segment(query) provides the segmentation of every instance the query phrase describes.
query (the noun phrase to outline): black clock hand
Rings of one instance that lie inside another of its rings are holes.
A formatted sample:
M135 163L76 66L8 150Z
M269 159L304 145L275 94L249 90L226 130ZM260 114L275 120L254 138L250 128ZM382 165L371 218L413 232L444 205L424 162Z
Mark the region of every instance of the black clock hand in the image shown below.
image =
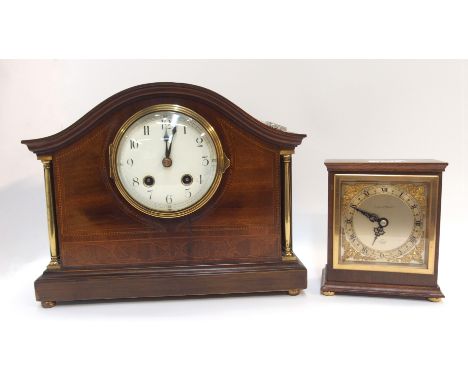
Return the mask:
M365 216L372 222L376 222L378 223L378 227L374 227L374 232L375 236L372 244L373 246L375 242L378 237L383 235L385 234L384 227L388 226L389 222L388 219L383 217L381 218L377 215L361 209L354 205L351 206L351 207Z
M165 133L163 137L163 139L165 142L165 158L169 158L170 151L168 147L169 136L167 132L167 128L166 127Z
M378 237L385 234L385 231L384 231L382 226L379 225L378 227L374 227L374 232L375 236L372 245L373 246L375 242Z
M372 222L378 222L380 219L377 215L366 211L361 209L354 205L351 205L351 207L365 216Z
M170 138L170 142L168 150L166 152L166 158L169 158L170 156L173 140L175 135L177 131L177 126L175 126L172 131L172 134Z

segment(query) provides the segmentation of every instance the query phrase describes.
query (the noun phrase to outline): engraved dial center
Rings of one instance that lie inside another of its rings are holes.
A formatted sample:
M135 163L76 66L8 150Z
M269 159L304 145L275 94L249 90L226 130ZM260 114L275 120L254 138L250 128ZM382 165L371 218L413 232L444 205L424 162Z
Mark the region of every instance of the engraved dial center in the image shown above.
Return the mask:
M354 231L364 245L384 251L395 249L405 242L412 230L413 226L413 217L410 208L403 202L396 197L385 195L376 195L367 198L361 202L360 206L363 210L370 211L379 216L385 216L385 218L372 222L361 214L354 213ZM380 227L385 228L385 234L378 237L374 244L375 234L374 228ZM392 224L388 225L389 220Z
M423 237L424 230L423 226L424 216L422 208L412 196L407 192L395 185L379 185L368 185L351 198L349 205L344 206L343 225L344 238L361 257L360 259L366 261L397 261L397 259L414 250Z

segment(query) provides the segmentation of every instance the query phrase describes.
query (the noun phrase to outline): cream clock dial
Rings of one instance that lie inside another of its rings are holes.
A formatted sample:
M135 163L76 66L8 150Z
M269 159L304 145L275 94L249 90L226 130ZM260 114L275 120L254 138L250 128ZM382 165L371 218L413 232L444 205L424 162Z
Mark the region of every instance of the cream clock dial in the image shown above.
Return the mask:
M397 184L380 184L364 185L361 190L344 205L341 224L343 241L342 260L347 261L358 261L403 264L416 264L420 265L424 263L424 255L425 219L424 209L414 197L401 186Z
M138 209L151 215L161 217L179 217L195 211L208 201L218 186L226 163L219 139L211 125L199 115L189 109L174 105L157 105L137 113L122 127L112 147L116 182L117 186L125 198Z

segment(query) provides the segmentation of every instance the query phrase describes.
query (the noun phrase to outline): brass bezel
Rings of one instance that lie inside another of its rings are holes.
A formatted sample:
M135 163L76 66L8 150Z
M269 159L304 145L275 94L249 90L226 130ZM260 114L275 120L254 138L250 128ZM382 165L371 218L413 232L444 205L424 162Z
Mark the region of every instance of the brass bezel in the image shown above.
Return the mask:
M371 174L334 174L333 216L333 269L387 272L421 274L434 274L437 222L437 210L439 182L439 177L430 175L391 175L381 174L377 175ZM341 244L341 184L345 181L350 182L377 183L408 183L415 182L428 183L429 185L427 208L426 215L426 237L427 267L419 267L400 265L372 264L366 263L360 264L356 263L348 264L339 263Z
M131 116L122 126L117 133L112 143L109 147L110 161L110 172L111 178L113 178L118 190L127 202L139 211L151 216L161 218L177 218L191 214L203 207L212 197L218 188L220 184L223 174L230 164L230 161L224 153L220 140L215 130L207 120L194 111L186 107L174 104L157 104L143 109ZM214 143L217 160L217 165L215 177L210 187L203 197L193 205L178 211L162 211L151 209L141 204L131 197L122 184L118 175L116 158L119 145L122 138L127 130L135 121L144 116L151 113L161 111L172 111L184 114L196 120L206 131Z

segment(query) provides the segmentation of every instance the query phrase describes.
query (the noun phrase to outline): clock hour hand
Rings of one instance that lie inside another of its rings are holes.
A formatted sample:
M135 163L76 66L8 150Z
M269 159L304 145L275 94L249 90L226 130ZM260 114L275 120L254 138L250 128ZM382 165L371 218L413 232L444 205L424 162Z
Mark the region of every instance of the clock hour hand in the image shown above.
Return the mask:
M172 133L170 137L168 134L167 129L167 127L163 138L166 144L165 155L165 156L162 161L163 166L166 167L171 167L172 165L172 160L170 157L172 146L174 135L177 131L177 126L175 126L172 131Z
M374 227L374 232L375 236L372 245L373 246L375 242L378 237L385 234L385 231L384 231L382 226L379 225L378 227Z
M165 142L165 158L169 158L170 151L168 147L169 136L166 127L165 133L163 137L163 139Z

